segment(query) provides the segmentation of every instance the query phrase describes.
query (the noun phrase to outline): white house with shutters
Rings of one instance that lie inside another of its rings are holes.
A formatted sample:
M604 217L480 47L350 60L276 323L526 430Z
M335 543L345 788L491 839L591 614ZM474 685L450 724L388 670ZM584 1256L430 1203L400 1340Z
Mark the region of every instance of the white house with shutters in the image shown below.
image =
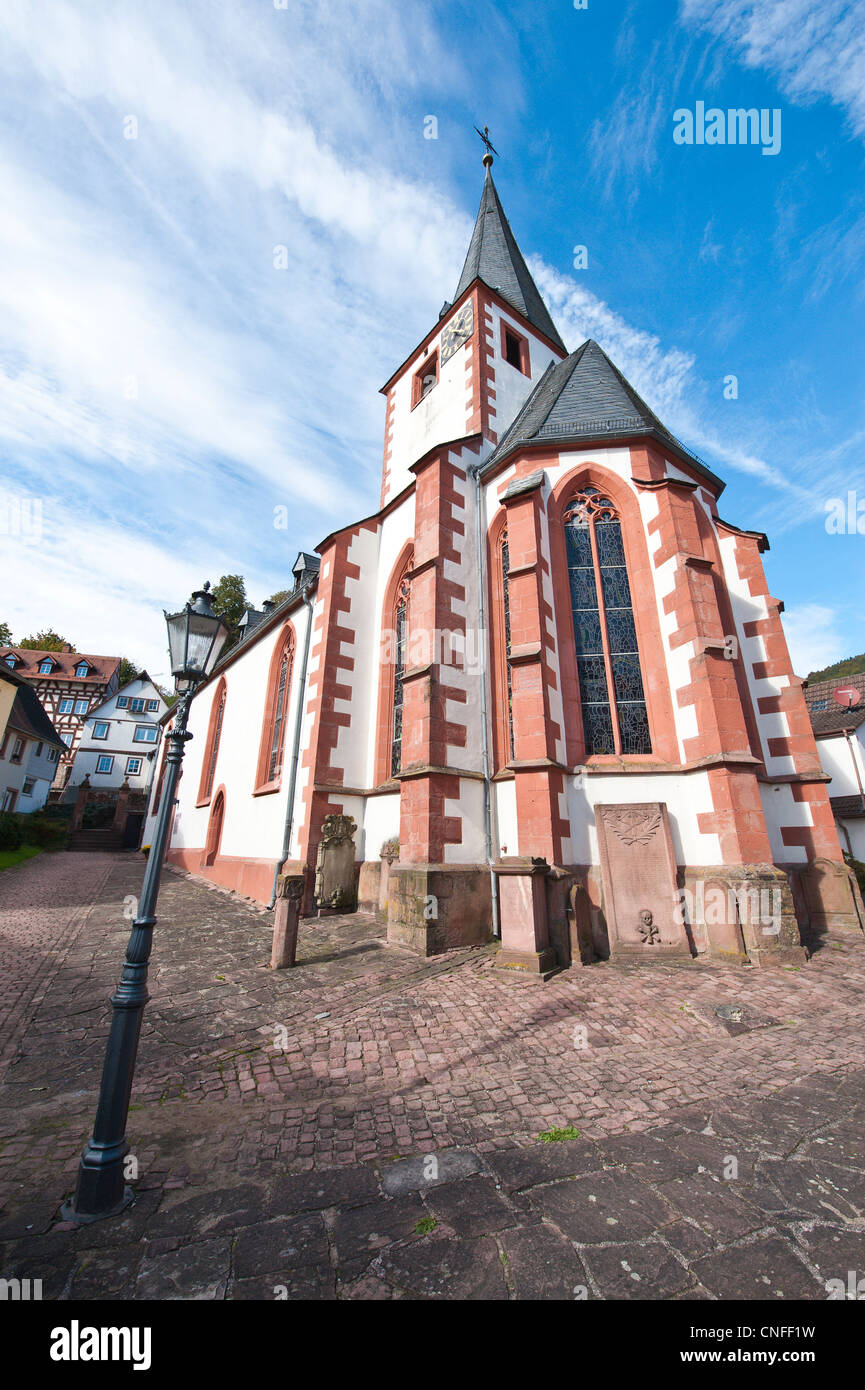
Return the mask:
M147 792L151 784L162 732L160 721L168 706L146 671L88 713L68 785L78 787L87 775L94 790L118 788L126 781L133 791Z

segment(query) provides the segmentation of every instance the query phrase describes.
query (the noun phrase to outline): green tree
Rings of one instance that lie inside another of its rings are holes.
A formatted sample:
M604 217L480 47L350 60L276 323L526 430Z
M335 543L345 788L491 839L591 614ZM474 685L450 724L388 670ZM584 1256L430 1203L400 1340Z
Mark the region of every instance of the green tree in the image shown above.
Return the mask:
M4 622L0 622L0 646L8 646L12 645L12 634L11 629L8 624Z
M276 591L267 601L277 605L282 602L288 596L291 591L286 589Z
M807 678L808 682L812 684L837 678L841 680L849 676L865 672L865 653L855 656L849 657L817 671L811 672Z
M121 657L119 677L119 688L122 688L138 677L139 671L137 667L125 657Z
M212 591L211 595L214 611L222 616L229 628L229 635L222 652L229 650L237 641L239 624L249 604L246 594L244 577L237 575L223 575Z
M68 644L74 653L77 649L65 638L49 628L21 640L17 645L23 649L59 652Z

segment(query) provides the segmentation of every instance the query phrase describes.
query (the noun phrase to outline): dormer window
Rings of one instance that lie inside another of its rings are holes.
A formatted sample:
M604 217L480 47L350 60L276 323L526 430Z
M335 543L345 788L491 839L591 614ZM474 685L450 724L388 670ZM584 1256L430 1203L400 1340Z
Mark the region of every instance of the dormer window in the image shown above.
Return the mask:
M39 663L38 670L39 673L49 675L53 672L54 666L53 660L49 659L45 659Z
M531 374L530 363L529 344L527 339L502 321L502 355L509 364L527 376Z
M75 676L81 678L87 678L89 674L90 670L89 664L86 662L81 662L75 668Z
M6 655L5 662L9 667L14 669L18 663L18 659L13 655Z
M438 352L436 351L429 356L415 374L413 379L412 402L412 409L421 402L438 383L439 375L439 367Z

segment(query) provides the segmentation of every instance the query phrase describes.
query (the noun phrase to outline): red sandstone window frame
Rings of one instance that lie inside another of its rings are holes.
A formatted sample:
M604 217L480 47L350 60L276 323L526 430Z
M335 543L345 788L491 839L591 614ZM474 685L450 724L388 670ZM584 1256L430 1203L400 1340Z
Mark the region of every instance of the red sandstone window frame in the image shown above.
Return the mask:
M531 377L530 352L529 340L502 317L501 321L501 356L504 362L518 370L527 377ZM515 340L517 345L520 359L518 364L511 361L507 352L507 340L508 336Z
M510 728L505 593L502 548L507 536L507 514L502 508L488 530L488 562L491 659L493 758L495 772L500 772L509 765L513 757Z
M440 361L438 349L436 349L426 357L420 367L414 372L412 380L412 394L411 409L414 410L431 392L439 382L440 376ZM436 380L434 385L424 392L423 381L430 373L431 366L434 370Z
M227 692L225 677L223 675L217 685L212 702L203 758L202 762L199 789L196 805L200 807L210 804L211 800L223 724Z
M397 615L403 585L414 566L414 553L413 542L409 541L403 547L393 568L386 588L381 611L381 648L379 666L380 671L374 768L374 785L378 787L395 780L392 774L393 718L395 687L395 664L393 660L384 661L384 642L389 652L393 646L392 634L396 633ZM407 621L406 634L407 647L410 634Z
M567 764L572 768L599 766L643 766L660 763L679 765L680 756L670 695L663 641L658 617L653 574L638 500L620 477L597 463L578 464L557 483L547 505L555 617ZM573 496L586 486L594 486L610 497L619 514L651 742L653 752L637 754L586 754L578 676L576 642L572 621L564 527L566 513Z
M290 622L286 622L281 630L273 651L269 669L253 795L265 795L277 792L281 787L284 751L290 710L296 639L294 627ZM278 718L280 722L278 757L274 775L270 772L274 749L275 726ZM279 707L280 679L284 658L287 663L285 680L282 692L282 708Z

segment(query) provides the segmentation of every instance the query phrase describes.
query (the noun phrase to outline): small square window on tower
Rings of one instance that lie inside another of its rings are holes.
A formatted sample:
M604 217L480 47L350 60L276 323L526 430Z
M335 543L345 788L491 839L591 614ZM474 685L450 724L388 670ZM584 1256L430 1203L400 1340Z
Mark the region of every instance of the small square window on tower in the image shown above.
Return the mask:
M508 363L527 376L531 375L530 364L529 344L526 338L508 325L502 319L502 355Z
M425 360L413 377L412 390L412 409L425 398L438 382L439 376L439 364L438 351L435 351Z

